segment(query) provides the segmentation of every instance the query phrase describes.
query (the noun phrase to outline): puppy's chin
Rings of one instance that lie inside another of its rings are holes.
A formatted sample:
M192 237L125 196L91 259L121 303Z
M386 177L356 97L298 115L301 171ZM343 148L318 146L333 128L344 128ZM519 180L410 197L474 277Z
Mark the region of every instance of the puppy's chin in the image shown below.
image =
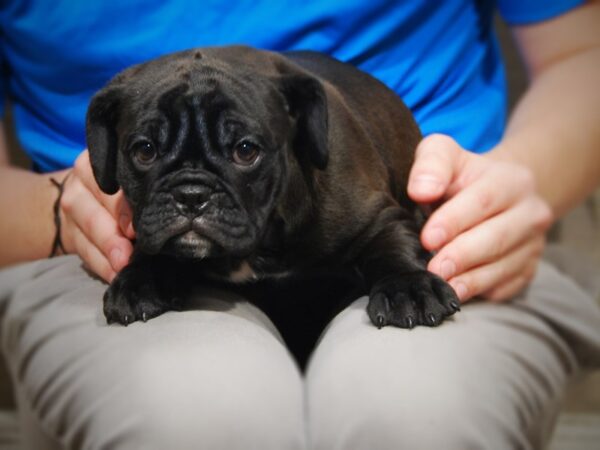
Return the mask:
M186 232L168 239L161 251L161 253L182 258L199 259L204 259L214 254L216 249L216 244L212 241L192 230Z

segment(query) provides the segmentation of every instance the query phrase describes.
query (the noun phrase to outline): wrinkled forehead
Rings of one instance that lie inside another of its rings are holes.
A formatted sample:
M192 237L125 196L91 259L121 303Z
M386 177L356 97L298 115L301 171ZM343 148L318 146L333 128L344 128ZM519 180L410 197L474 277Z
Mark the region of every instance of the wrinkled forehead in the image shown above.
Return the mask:
M193 58L165 58L142 65L138 70L131 72L126 80L128 101L122 110L120 130L125 133L156 133L158 128L163 129L167 123L169 129L219 129L230 127L264 137L269 142L279 142L282 138L278 135L285 132L288 117L284 98L270 78L249 67L236 67L231 63L208 57L197 59Z
M198 52L185 57L163 58L144 64L132 72L126 81L128 85L132 105L140 112L156 109L166 112L179 110L183 108L203 109L236 110L243 114L264 113L283 101L270 79L252 68L211 57L194 57Z

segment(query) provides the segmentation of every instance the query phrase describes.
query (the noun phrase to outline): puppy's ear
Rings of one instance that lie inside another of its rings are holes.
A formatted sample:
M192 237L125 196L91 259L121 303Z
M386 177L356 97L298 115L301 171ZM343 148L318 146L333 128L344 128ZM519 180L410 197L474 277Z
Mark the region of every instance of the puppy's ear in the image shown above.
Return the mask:
M311 163L317 168L322 170L326 168L328 160L328 124L327 99L323 86L316 78L302 74L282 75L280 82L282 91L288 103L291 115L296 118L297 123L294 141L294 148L298 155L307 155Z
M118 142L116 128L119 102L122 96L121 89L109 85L97 93L92 99L86 116L86 137L92 169L96 180L102 191L108 194L113 194L117 192L119 187L116 177L117 165Z

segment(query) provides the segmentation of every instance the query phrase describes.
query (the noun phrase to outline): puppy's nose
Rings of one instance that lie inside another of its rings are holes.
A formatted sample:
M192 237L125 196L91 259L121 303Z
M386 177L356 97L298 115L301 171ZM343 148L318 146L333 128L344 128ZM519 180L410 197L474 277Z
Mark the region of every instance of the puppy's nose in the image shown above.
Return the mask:
M194 185L180 185L173 189L173 196L176 202L189 208L200 207L208 200L210 193L208 189L202 186Z

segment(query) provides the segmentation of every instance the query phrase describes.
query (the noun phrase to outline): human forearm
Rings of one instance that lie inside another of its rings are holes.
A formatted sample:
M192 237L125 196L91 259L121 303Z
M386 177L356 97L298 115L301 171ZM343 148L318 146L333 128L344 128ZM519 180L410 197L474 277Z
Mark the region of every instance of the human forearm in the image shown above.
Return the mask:
M584 198L597 186L600 180L600 90L596 87L600 76L600 49L583 52L574 56L547 70L537 78L519 104L511 118L504 138L499 146L491 153L491 157L508 157L524 164L532 170L537 182L538 192L548 201L556 216L562 215Z
M531 169L537 182L538 191L551 206L556 216L562 215L588 195L600 183L600 91L597 84L600 79L600 31L597 26L600 20L600 3L588 3L559 19L538 25L518 27L515 32L532 79L532 84L517 106L509 122L504 138L499 146L488 155L493 158L508 158L524 164Z
M64 185L64 194L59 206L61 222L61 240L66 253L78 253L90 269L106 280L110 280L127 262L132 251L131 240L134 236L129 209L121 192L113 197L101 193L93 177L87 152L83 152L77 160L68 181ZM43 258L50 255L56 232L53 207L58 196L58 190L52 184L49 178L55 178L58 182L65 180L68 170L45 174L37 174L8 165L8 151L3 126L0 121L0 267L21 262Z
M58 193L49 180L52 175L60 181L66 173L62 172L41 175L8 166L1 166L0 171L0 209L2 216L0 223L0 266L47 257L50 253L55 231L53 219L52 207Z

